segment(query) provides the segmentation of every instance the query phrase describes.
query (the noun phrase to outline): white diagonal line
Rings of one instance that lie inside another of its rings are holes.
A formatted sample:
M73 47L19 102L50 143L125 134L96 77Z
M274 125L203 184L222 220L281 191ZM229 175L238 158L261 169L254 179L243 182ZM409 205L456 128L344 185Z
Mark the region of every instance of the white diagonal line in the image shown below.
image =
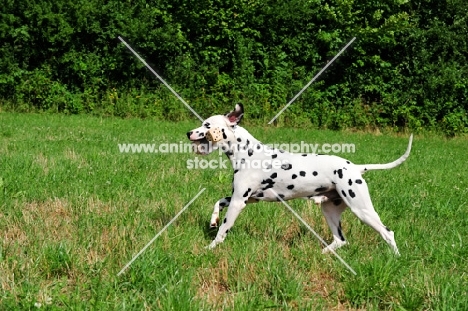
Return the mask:
M357 37L353 37L347 44L344 48L342 48L336 56L321 69L305 87L291 99L289 103L282 109L281 110L268 124L270 124L284 112L288 107L290 105L311 85L334 61L347 49L356 38Z
M171 86L165 82L165 81L161 76L157 74L155 70L153 70L149 64L147 64L145 60L138 55L134 50L122 37L118 36L118 38L143 64L161 81L178 99L196 116L199 120L203 122L203 120L191 106L186 103L183 99L177 92L173 90Z
M285 205L302 224L317 237L318 240L326 247L328 247L328 245L311 227L301 218L299 214L292 209L274 190L270 188L270 189L281 202ZM338 255L334 250L330 248L329 250L340 260L343 264L347 268L355 275L357 275L357 273L345 262L343 258Z
M200 196L202 192L206 190L206 188L204 188L188 203L187 203L183 209L161 230L157 233L155 237L149 242L121 269L121 271L116 275L119 276L137 259L154 241L172 224L189 206Z

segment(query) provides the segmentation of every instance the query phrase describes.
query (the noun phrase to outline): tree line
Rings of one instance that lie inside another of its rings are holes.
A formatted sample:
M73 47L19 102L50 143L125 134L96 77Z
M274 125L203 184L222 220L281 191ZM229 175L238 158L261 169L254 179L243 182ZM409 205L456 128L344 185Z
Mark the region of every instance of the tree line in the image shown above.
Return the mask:
M442 1L373 0L285 0L85 0L3 0L0 23L0 105L4 110L25 111L55 111L65 113L89 113L103 115L149 117L174 120L192 118L191 114L144 66L116 37L123 36L155 70L197 111L209 114L226 111L237 101L244 104L252 122L264 123L269 120L353 37L358 38L276 122L281 125L336 129L349 128L383 128L439 131L451 135L468 132L467 100L468 90L468 3L464 0Z

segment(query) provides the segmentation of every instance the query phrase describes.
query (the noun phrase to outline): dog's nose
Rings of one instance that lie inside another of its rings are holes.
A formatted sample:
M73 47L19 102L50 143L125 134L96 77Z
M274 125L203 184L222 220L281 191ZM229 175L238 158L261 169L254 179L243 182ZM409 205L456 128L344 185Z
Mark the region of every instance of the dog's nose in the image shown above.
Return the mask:
M187 136L189 140L191 135L192 135L193 131L189 131L191 132L187 132Z

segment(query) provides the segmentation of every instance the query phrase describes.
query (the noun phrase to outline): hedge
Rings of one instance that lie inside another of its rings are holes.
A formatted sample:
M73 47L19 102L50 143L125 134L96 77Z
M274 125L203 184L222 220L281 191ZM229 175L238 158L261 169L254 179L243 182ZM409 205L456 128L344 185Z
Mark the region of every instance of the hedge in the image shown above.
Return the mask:
M276 121L278 125L302 126L333 129L352 128L390 128L396 130L435 130L451 135L468 132L467 100L468 90L468 3L464 0L411 2L407 1L297 0L280 1L264 0L149 0L85 0L25 0L19 1L3 0L0 23L0 106L3 110L26 111L44 111L161 118L175 120L191 118L191 114L127 49L116 37L123 36L203 117L215 112L224 112L237 102L244 103L251 120L263 123L270 120L352 37L358 38L346 52Z

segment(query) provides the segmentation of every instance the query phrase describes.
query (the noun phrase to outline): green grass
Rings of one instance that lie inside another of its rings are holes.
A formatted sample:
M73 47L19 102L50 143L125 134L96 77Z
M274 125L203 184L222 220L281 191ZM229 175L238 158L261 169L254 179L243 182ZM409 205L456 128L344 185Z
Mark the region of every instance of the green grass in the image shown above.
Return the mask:
M345 310L352 309L381 310L465 310L468 306L468 267L467 159L468 140L462 137L449 140L428 134L415 137L411 156L403 165L392 170L370 172L366 174L374 204L384 223L393 230L402 256L395 259L386 243L370 228L362 224L348 211L344 214L343 228L349 244L337 251L358 274L353 276L333 255L322 255L320 243L280 203L261 203L248 206L242 213L225 242L212 251L205 249L217 232L207 229L213 205L218 199L231 193L232 172L228 170L187 170L186 161L196 156L188 153L156 154L121 154L117 143L167 143L185 141L185 132L200 125L196 122L169 123L147 120L35 114L3 114L0 119L0 310L28 310L40 303L42 309L151 310ZM251 133L264 142L355 143L356 154L340 154L356 163L375 163L392 161L405 151L408 136L247 126ZM319 209L310 202L298 200L288 202L321 236L330 242L331 235ZM169 229L165 232L118 278L117 272L154 237L203 187L207 189ZM217 154L206 159L217 159Z

